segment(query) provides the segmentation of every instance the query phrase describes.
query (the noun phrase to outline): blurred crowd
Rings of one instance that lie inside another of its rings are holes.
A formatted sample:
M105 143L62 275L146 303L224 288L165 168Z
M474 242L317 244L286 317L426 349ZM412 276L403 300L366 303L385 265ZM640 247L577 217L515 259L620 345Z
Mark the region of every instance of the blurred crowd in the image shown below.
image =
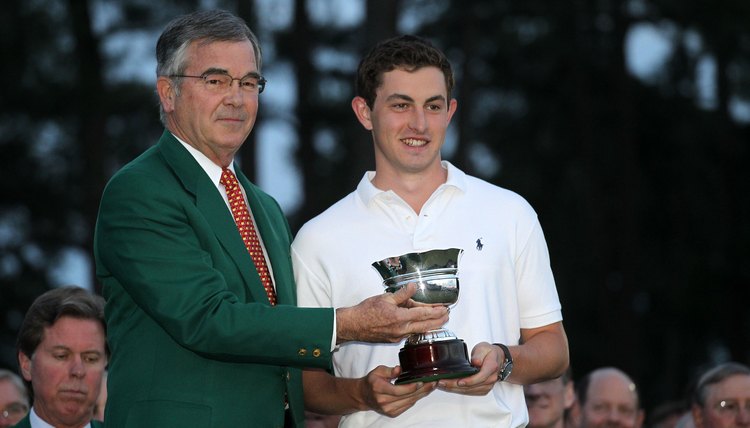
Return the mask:
M18 343L19 373L0 368L0 428L16 426L29 428L29 421L40 420L54 427L73 426L101 426L107 394L106 381L107 351L102 299L79 288L66 287L52 290L37 299L28 312L19 332ZM530 428L590 428L609 427L632 428L722 428L750 426L750 367L736 362L726 362L709 368L697 377L687 396L656 406L648 415L644 410L637 385L627 373L615 367L602 367L585 374L574 381L570 367L562 377L524 387ZM328 428L337 426L339 418L307 412L306 425L311 428Z
M574 382L569 368L566 374L559 378L524 387L529 416L529 428L592 428L605 427L640 428L644 426L652 428L722 428L750 426L750 370L746 365L734 362L727 362L715 366L700 374L687 396L655 407L651 414L646 414L642 404L637 385L627 373L615 367L606 367L595 369Z

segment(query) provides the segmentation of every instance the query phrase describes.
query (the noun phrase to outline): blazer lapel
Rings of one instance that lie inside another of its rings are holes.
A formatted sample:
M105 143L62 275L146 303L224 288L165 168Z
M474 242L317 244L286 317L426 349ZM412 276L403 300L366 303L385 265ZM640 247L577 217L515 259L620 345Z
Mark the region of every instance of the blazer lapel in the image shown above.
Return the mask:
M244 282L244 287L249 293L254 301L269 303L268 298L249 254L242 240L230 211L215 186L192 156L167 130L166 130L159 143L161 149L165 159L182 183L186 190L194 195L197 209L201 212L217 238L230 257L238 267Z

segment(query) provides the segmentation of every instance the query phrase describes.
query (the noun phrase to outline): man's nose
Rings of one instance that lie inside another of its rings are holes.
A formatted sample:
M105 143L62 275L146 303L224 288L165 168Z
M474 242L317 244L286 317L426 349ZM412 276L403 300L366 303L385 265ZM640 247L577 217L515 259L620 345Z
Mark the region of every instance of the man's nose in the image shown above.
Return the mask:
M228 104L236 106L241 105L244 99L244 92L241 87L240 80L236 78L229 83L229 88L226 90L225 101ZM238 81L236 85L234 84L235 80Z
M742 406L740 407L739 407L736 419L735 419L737 424L741 426L750 426L750 409L746 406Z
M608 413L606 418L610 421L618 421L623 418L623 415L621 411L616 408L611 408Z
M421 133L426 130L426 121L425 112L421 109L414 109L414 113L411 116L410 120L409 127L415 131Z
M85 374L85 369L83 360L79 357L74 357L71 362L70 371L71 376L76 377L83 377Z

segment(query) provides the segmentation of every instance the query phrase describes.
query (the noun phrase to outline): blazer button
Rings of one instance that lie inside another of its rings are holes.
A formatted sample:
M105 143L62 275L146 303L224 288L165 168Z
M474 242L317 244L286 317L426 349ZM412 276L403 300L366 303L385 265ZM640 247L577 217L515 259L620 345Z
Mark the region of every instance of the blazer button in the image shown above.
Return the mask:
M298 351L298 355L302 357L306 355L307 354L307 350L304 348L300 348Z
M317 348L313 350L313 356L316 357L320 357L321 353L320 349Z

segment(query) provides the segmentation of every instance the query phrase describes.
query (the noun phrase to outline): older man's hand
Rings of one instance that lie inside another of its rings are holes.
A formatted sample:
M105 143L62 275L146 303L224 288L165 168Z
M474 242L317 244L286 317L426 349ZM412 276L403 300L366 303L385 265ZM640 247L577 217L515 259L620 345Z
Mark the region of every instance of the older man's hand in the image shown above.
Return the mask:
M352 307L336 309L337 335L337 343L356 341L380 343L397 343L410 334L423 332L442 327L448 320L448 309L442 305L435 306L415 305L411 298L417 290L416 284L411 283L393 293L387 293L371 297Z

